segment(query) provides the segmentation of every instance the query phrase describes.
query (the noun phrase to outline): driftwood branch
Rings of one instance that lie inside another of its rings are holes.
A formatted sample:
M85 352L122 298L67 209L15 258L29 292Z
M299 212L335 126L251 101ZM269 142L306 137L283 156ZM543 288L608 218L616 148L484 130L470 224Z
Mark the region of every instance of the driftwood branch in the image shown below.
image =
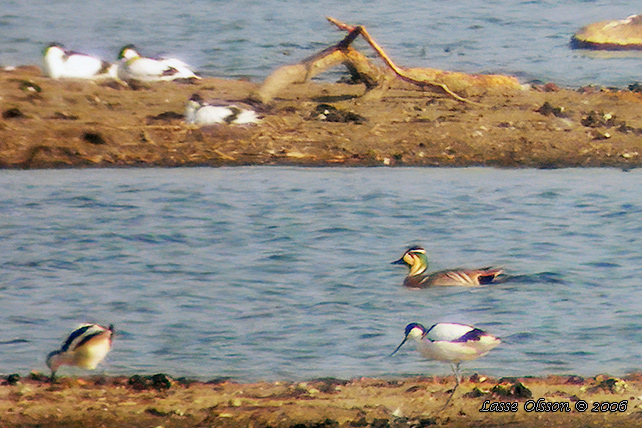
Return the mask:
M306 82L313 77L328 69L338 65L344 64L353 76L364 82L368 90L378 86L385 80L386 71L371 63L363 54L349 46L359 34L358 32L350 32L345 38L335 45L329 47L305 59L297 64L280 67L267 77L259 89L252 97L265 104L270 103L274 97L286 87L291 84Z
M281 67L268 76L254 97L260 101L267 104L283 89L290 84L307 82L311 78L327 69L340 64L345 65L353 76L358 78L365 83L367 91L377 88L384 88L391 79L388 71L371 63L364 55L351 47L352 42L361 35L392 72L394 76L421 88L429 87L440 91L461 102L473 104L478 104L459 95L454 91L465 92L471 88L480 88L499 87L505 89L521 89L520 85L516 78L500 75L473 75L427 68L403 68L394 63L379 44L374 40L363 26L350 26L334 18L326 18L341 30L348 31L347 36L335 45L329 47L297 64Z
M403 80L421 87L436 87L442 90L447 94L459 101L467 103L478 104L462 97L451 91L446 84L437 82L432 80L432 76L422 76L418 73L413 73L413 69L406 70L396 65L381 47L369 34L364 26L350 26L332 17L327 17L328 21L334 24L341 30L349 31L349 34L357 33L362 35L379 56L393 72Z

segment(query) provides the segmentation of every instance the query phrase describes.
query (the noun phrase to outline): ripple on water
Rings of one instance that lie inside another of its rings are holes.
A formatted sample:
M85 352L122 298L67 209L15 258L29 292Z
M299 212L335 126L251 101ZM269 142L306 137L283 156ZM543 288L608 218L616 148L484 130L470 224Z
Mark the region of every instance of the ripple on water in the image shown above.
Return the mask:
M401 340L406 323L462 322L477 325L503 338L504 344L469 367L491 375L624 373L634 366L630 357L640 355L642 317L639 313L640 211L640 173L603 170L385 169L205 168L195 169L20 171L0 171L5 191L0 197L2 273L0 308L0 364L8 373L44 369L44 355L59 346L65 334L79 322L114 323L117 332L114 349L102 367L109 373L164 372L207 379L220 376L244 380L427 374L448 374L443 364L426 362L410 350L402 350L395 359L384 359ZM431 257L431 269L501 265L507 270L506 281L491 287L411 290L401 287L406 270L389 264L410 244L424 244ZM479 196L492 194L493 204Z

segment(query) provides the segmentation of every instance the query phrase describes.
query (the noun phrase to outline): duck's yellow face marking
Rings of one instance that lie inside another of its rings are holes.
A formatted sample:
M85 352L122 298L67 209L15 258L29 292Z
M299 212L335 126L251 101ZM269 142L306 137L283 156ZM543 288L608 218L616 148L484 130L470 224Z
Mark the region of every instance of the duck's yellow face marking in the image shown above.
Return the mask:
M421 249L417 249L406 252L403 257L404 262L410 266L410 270L409 275L417 275L423 273L427 269L426 254L425 250Z
M420 254L425 256L425 250L414 250L406 252L403 258L406 263L412 266L413 265L419 260L420 260Z

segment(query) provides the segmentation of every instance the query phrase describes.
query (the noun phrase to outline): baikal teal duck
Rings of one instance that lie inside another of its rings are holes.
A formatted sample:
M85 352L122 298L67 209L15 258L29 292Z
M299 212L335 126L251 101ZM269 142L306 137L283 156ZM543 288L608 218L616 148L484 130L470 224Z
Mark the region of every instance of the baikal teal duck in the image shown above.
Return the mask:
M504 272L502 268L498 268L488 267L476 269L461 269L461 268L438 271L431 274L427 273L428 265L428 259L425 249L421 247L416 246L408 249L399 260L392 262L392 264L403 264L409 267L410 271L404 282L404 286L411 288L425 288L433 286L467 286L469 287L490 284L498 281L498 276Z

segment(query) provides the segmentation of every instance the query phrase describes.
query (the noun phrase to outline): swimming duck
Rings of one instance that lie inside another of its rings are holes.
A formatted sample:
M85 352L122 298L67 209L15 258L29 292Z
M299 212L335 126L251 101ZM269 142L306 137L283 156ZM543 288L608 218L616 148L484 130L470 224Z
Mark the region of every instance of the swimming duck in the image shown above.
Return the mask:
M416 246L408 249L399 260L392 262L392 264L405 264L411 269L404 281L404 286L412 288L424 288L432 286L476 286L488 284L494 282L499 275L503 273L503 269L488 267L477 269L455 269L439 271L431 274L425 274L428 267L428 259L424 248Z
M46 360L47 366L52 370L51 379L54 380L56 371L63 365L76 366L90 370L94 370L100 362L104 359L111 348L112 340L114 332L113 324L106 328L97 324L83 324L70 333L60 349L52 352L48 355Z
M416 323L409 323L405 329L405 337L401 343L390 356L394 355L408 339L414 339L417 349L425 359L451 363L456 380L456 384L445 404L450 401L461 381L460 362L473 360L485 355L501 343L500 339L482 330L472 326L454 323L438 323L427 329L422 324Z
M180 60L172 58L158 58L158 59L143 57L138 53L134 45L127 45L121 49L118 58L119 60L117 73L119 78L123 80L154 81L167 81L179 79L201 79L190 68L187 64Z
M201 96L197 94L193 94L187 102L185 112L185 119L188 124L204 125L225 123L230 124L255 124L262 121L254 110L241 108L234 104L222 105L212 105L204 102Z
M44 49L44 68L46 75L54 79L64 78L95 79L115 77L115 70L111 64L99 58L84 54L66 50L62 44L58 43L52 43Z

